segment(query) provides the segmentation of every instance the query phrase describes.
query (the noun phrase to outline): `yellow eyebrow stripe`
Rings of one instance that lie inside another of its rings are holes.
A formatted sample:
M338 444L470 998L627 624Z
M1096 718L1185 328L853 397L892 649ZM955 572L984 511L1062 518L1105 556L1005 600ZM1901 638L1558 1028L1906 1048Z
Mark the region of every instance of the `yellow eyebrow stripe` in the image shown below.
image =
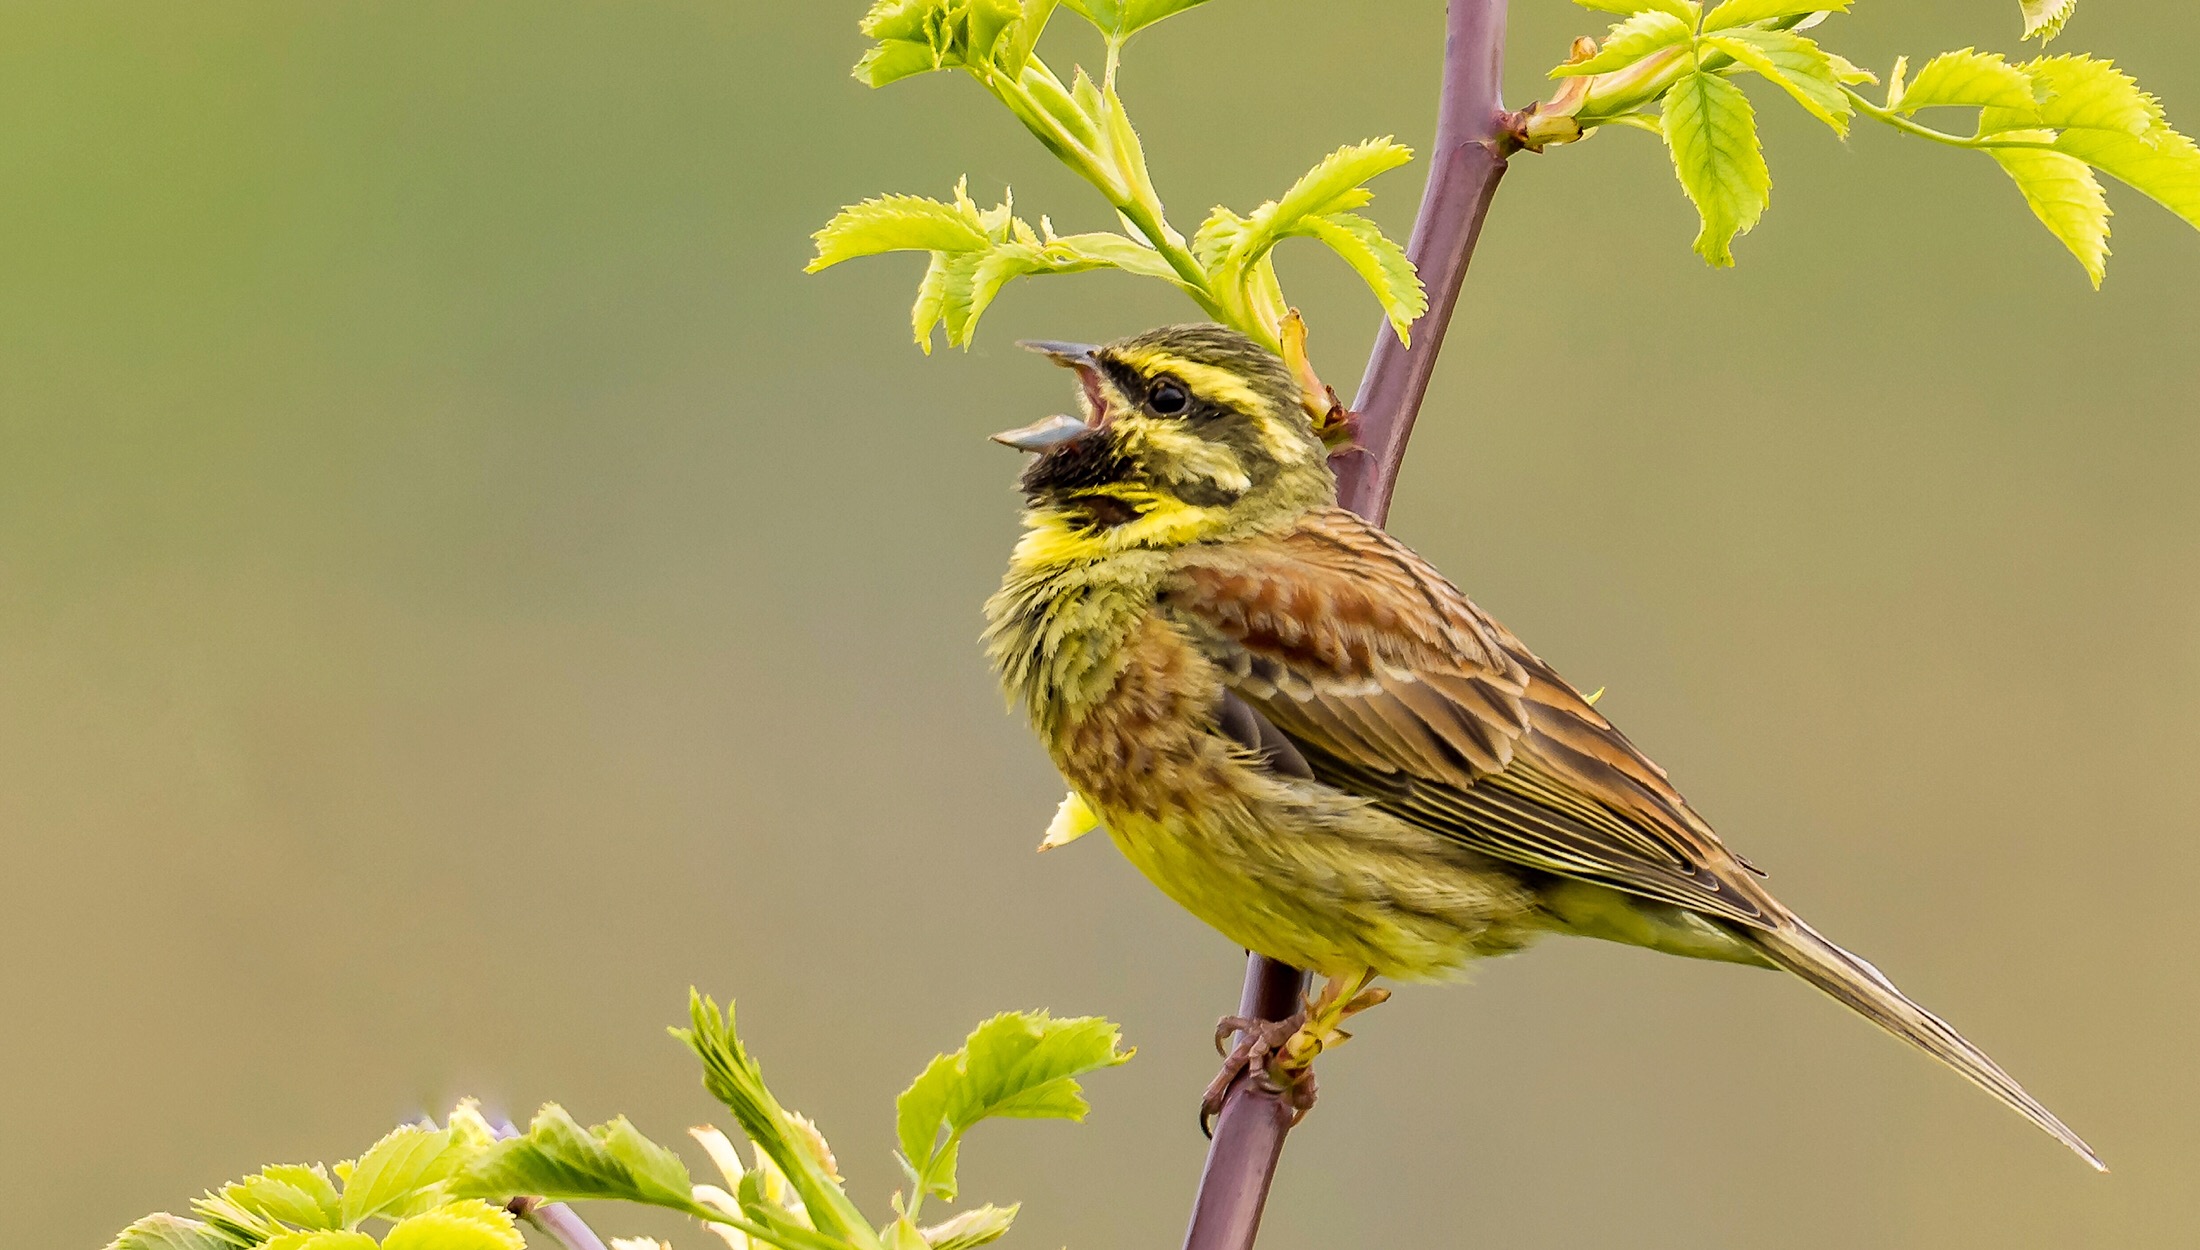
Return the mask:
M1186 359L1158 349L1127 349L1113 352L1117 360L1149 377L1161 373L1173 375L1200 397L1257 417L1268 416L1268 404L1258 392L1238 375L1226 369Z

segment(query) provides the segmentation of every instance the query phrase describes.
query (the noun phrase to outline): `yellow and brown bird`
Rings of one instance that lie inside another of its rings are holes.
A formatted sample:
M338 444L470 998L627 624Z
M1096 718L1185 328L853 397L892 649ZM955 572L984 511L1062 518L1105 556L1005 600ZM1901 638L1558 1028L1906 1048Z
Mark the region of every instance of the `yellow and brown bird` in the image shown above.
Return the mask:
M1334 478L1285 362L1239 333L1216 325L1181 325L1101 346L1029 343L1078 373L1083 410L995 437L1036 455L1022 476L1026 528L988 612L987 649L1008 692L1025 708L1058 769L1128 859L1166 894L1241 946L1330 978L1298 1039L1334 1040L1343 1016L1378 999L1372 979L1439 980L1473 958L1517 951L1547 932L1593 936L1675 954L1788 970L1969 1078L2099 1167L2091 1149L1983 1053L1863 960L1827 940L1777 902L1642 753L1565 680L1414 552L1337 503Z

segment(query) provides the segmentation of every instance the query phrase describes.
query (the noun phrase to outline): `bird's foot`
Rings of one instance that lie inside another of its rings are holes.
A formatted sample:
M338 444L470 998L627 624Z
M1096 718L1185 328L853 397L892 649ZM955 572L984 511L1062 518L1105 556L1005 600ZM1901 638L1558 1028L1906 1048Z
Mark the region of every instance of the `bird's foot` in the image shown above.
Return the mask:
M1329 979L1319 997L1291 1017L1277 1022L1234 1016L1219 1021L1214 1038L1217 1051L1225 1056L1224 1065L1201 1099L1201 1127L1209 1135L1235 1081L1249 1074L1283 1099L1293 1112L1291 1123L1294 1128L1313 1107L1318 1093L1312 1065L1320 1054L1349 1040L1352 1035L1341 1027L1350 1018L1389 999L1390 990L1370 986L1372 972L1354 976Z
M1202 1132L1211 1138L1215 1119L1219 1116L1233 1085L1245 1075L1262 1082L1269 1090L1285 1098L1294 1111L1293 1125L1312 1107L1315 1095L1312 1071L1304 1067L1286 1068L1281 1063L1286 1049L1303 1029L1309 1014L1303 1010L1281 1021L1270 1021L1238 1016L1224 1017L1215 1030L1215 1049L1224 1056L1224 1065L1202 1095L1200 1121Z

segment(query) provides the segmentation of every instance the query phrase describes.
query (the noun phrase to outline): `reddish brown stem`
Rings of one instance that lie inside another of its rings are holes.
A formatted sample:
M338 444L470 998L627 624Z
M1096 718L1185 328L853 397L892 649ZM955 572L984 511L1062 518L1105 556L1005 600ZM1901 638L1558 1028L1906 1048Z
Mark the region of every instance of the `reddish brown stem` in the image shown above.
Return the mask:
M1378 524L1385 520L1409 437L1424 397L1490 203L1505 169L1502 74L1506 0L1452 0L1448 9L1443 81L1430 174L1408 249L1428 292L1429 308L1412 326L1410 349L1385 325L1380 331L1356 401L1363 453L1342 459L1338 483L1343 504ZM1217 1119L1185 1241L1185 1250L1251 1250L1293 1112L1261 1079L1239 1079ZM1296 1011L1308 980L1303 971L1257 955L1249 957L1239 1016L1279 1021Z

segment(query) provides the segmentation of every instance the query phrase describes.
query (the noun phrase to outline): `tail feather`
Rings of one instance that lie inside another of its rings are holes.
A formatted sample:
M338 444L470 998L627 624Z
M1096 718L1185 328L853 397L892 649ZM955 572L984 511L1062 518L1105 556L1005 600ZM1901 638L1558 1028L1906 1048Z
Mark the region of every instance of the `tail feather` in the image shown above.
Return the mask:
M1908 998L1889 979L1868 962L1831 942L1799 920L1789 919L1777 929L1747 931L1744 937L1774 961L1893 1034L1929 1053L2012 1108L2104 1173L2108 1169L2091 1148L1993 1061L1940 1018Z

